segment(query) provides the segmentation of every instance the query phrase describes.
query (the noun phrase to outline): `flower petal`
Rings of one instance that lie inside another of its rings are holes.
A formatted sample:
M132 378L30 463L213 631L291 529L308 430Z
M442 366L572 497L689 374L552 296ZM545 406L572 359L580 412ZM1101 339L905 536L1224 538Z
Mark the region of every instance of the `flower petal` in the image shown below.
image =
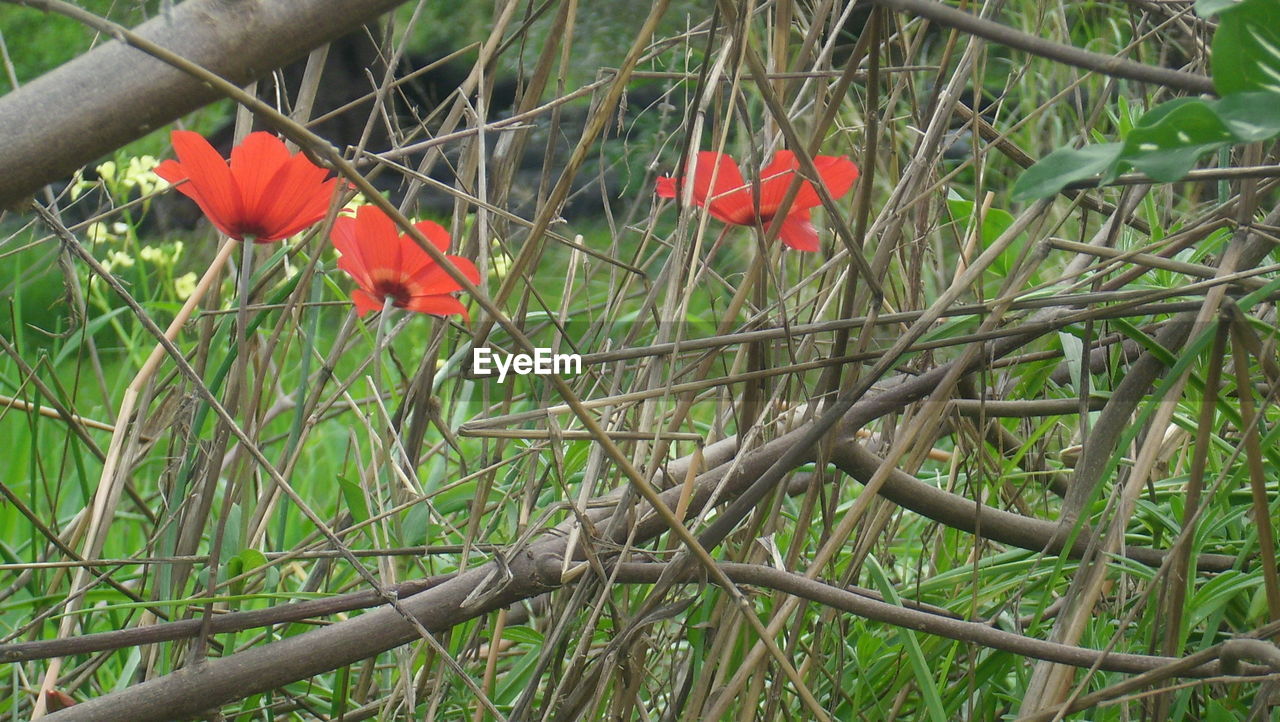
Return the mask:
M767 216L775 214L779 211L786 192L793 181L800 164L792 151L781 150L776 152L770 164L761 170L761 214ZM847 157L818 155L813 158L815 168L832 198L838 198L847 193L858 176L858 169ZM810 181L804 179L789 210L793 211L804 208L812 208L821 205L820 197Z
M757 216L752 199L751 192L742 176L739 166L730 156L710 151L698 152L696 160L689 162L685 177L692 180L693 186L692 197L695 205L707 207L712 216L726 223L742 225L753 225ZM659 177L656 192L659 197L674 198L678 196L680 183L670 177Z
M405 309L417 312L441 316L459 314L469 323L469 315L466 308L458 299L448 295L432 295L418 296L414 295L404 307Z
M357 241L355 229L355 219L347 215L340 215L335 220L330 232L330 238L337 250L344 256L356 255Z
M323 181L328 172L315 165L304 155L300 153L291 158L275 172L264 188L257 209L257 215L245 218L261 230L260 241L279 240L322 219L327 210L334 186Z
M171 133L171 140L179 162L172 165L163 164L166 173L172 172L178 165L189 181L186 185L192 187L183 193L196 201L210 221L224 233L238 240L242 239L240 227L243 216L239 191L225 159L200 134L190 131L176 130ZM167 181L171 176L162 175Z
M402 237L402 258L401 272L406 279L418 276L430 268L435 267L437 263L407 234ZM436 249L443 253L447 251L452 241L448 231L438 224L431 221L422 221L413 225ZM454 287L439 291L432 291L437 293L455 291L460 288L455 282Z
M745 188L746 184L736 161L726 154L709 151L703 151L698 153L696 166L692 169L695 201L705 203L709 198Z
M270 181L289 160L290 155L284 143L273 134L263 131L249 133L239 145L232 149L230 161L230 170L240 192L242 207L246 218L261 218L269 205L273 203L272 197L265 192Z
M698 154L698 166L695 170L694 181L694 198L701 198L698 205L705 205L712 215L726 223L741 225L753 225L760 214L756 212L755 199L735 160L731 157L717 152L704 151Z
M373 290L373 281L360 250L355 228L356 224L355 219L345 216L336 218L330 237L335 247L341 255L338 261L338 267L345 272L361 287L369 290Z
M380 209L370 204L357 207L355 233L358 242L357 246L364 265L370 277L400 276L403 268L402 240L393 221Z
M814 158L815 166L823 182L833 199L841 197L847 193L860 175L858 167L846 156L820 156Z
M439 250L443 253L447 251L451 244L452 240L449 232L439 224L429 220L416 223L413 226L420 232Z
M439 265L433 262L410 277L406 278L406 284L411 290L414 295L423 294L436 294L449 293L461 290L461 286ZM480 273L471 260L458 256L446 256L452 265L473 283L478 285L480 281Z
M735 191L718 197L709 204L708 209L712 216L728 224L754 226L758 215L751 189L747 187L743 187Z
M176 185L188 179L187 173L180 163L172 159L167 159L158 164L154 170L157 175L168 182L171 185Z
M770 163L761 170L760 206L762 215L771 217L777 214L787 191L797 176L798 162L791 151L781 150L775 153ZM790 211L813 207L819 203L818 197L809 181L802 181L795 198L790 207Z
M677 198L677 184L674 178L667 176L662 176L657 178L656 189L656 193L658 197L667 198Z
M808 209L804 209L792 213L784 219L778 235L787 246L800 251L814 252L819 250L819 242L817 232L811 221Z
M333 178L319 185L319 189L314 193L308 194L308 202L296 212L291 222L278 227L273 237L265 240L274 240L288 237L298 233L323 219L328 212L333 195L339 187L340 182L339 178Z
M182 165L175 160L169 159L159 164L154 170L157 175L166 181L179 192L195 201L205 215L209 215L202 197L194 184L190 182L187 174Z
M384 308L384 300L376 298L362 288L358 288L353 291L352 297L358 316L362 317L371 311L375 312L380 311Z
M698 153L696 167L692 169L694 187L693 192L695 203L706 206L713 216L726 223L744 225L753 224L757 215L753 204L751 190L747 185L736 162L729 155L708 151Z
M455 298L447 294L460 290L460 286L409 235L399 235L393 221L380 209L368 205L357 208L355 218L340 216L335 222L330 236L336 248L342 253L338 265L350 274L359 286L351 295L359 315L382 309L389 294L395 297L397 306L412 311L444 316L459 314L468 319L466 308ZM433 222L425 221L414 225L438 250L446 251L451 241L448 231ZM472 261L458 256L447 256L447 261L474 283L479 283L480 275Z

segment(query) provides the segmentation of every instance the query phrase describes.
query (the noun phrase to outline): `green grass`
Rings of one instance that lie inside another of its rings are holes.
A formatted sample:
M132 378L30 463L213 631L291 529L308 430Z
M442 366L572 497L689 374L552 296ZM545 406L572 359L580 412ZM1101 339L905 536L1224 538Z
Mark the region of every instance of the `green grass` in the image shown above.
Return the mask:
M369 589L346 559L325 557L329 543L229 434L195 386L202 383L226 407L296 494L385 583L459 571L520 550L528 536L573 517L569 504L626 484L568 413L516 424L530 439L461 436L462 423L562 404L549 380L524 376L503 384L464 376L465 350L476 328L424 318L357 321L346 304L351 287L324 238L303 237L259 252L249 344L236 342L236 282L225 273L215 298L178 338L199 382L163 363L134 429L143 439L99 558L123 561L110 577L142 601L106 584L95 585L78 617L82 634L140 626L147 608L173 619L199 617L205 605L240 612ZM499 710L605 716L703 718L740 668L748 679L725 706L732 718L810 718L777 664L750 662L757 640L724 592L708 585L677 585L633 639L620 636L653 588L586 578L504 628L488 694ZM686 130L683 108L663 119L647 109L599 150L605 161L626 160L627 185L610 218L574 218L552 229L644 274L639 276L551 241L504 308L536 345L573 342L584 352L651 345L667 330L691 340L713 335L755 254L753 231L709 222L697 258L684 259L698 220L681 227L673 203L657 214L648 172L673 173ZM1189 380L1176 404L1167 451L1122 528L1127 545L1166 548L1182 528L1192 452L1208 445L1205 506L1192 541L1194 552L1237 556L1238 569L1192 578L1176 634L1183 655L1256 629L1269 619L1242 444L1238 385L1228 360L1210 357L1211 328L1167 354ZM0 242L5 309L0 334L16 353L0 355L0 394L109 424L154 341L124 304L77 260L58 266L59 241L9 213ZM1030 684L1034 660L806 604L777 637L816 698L835 719L998 719L1016 714ZM1086 567L1071 559L995 544L876 500L820 578L935 607L1033 638L1048 639L1059 619L1055 605ZM865 239L864 258L883 260L881 314L925 309L952 284L964 250L969 263L1027 209L1007 196L1022 167L990 146L975 157L938 163L926 181ZM1072 477L1069 450L1099 414L978 419L947 412L941 434L912 446L949 455L908 470L919 479L972 500L1041 519L1056 519L1061 506L1030 466ZM66 535L98 485L103 463L64 420L0 407L0 436L10 450L0 468L0 562L17 565L66 560L44 531ZM1079 71L985 44L969 77L996 99L989 121L1034 159L1061 145L1123 133L1154 97L1139 85L1087 77L1085 112L1049 98L1079 78ZM419 643L222 707L227 719L308 719L386 704L391 718L470 719L476 697L426 643ZM874 108L861 79L843 102L823 152L852 152L863 168L872 222L908 178L934 82L946 83L969 39L961 35L944 68L885 75ZM792 496L772 495L714 555L747 562L804 570L865 490L831 465L813 464L826 482ZM958 303L986 303L1010 290L1023 301L1099 289L1134 263L1063 277L1072 255L1054 250L1024 275L1028 255L1049 237L1089 242L1106 218L1063 197L965 292ZM1073 399L1084 390L1078 370L1065 385L1050 378L1064 357L1078 363L1083 344L1114 334L1146 344L1168 313L1134 312L1115 320L1095 301L1084 317L1017 350L1034 357L974 374L968 391L1011 400ZM127 225L117 237L90 245L100 261L119 251L135 259L118 274L157 324L165 325L180 304L173 280L208 263L217 243L206 227L161 238L132 210L103 219ZM1111 560L1107 589L1081 625L1080 647L1152 654L1168 621L1166 581L1137 562ZM836 320L849 271L821 211L822 254L783 253L768 282L768 326ZM1105 54L1118 52L1135 36L1128 9L1097 4L1050 6L1014 2L997 18L1006 24ZM71 580L66 569L0 570L0 630L13 641L55 639ZM1220 198L1217 189L1172 183L1145 197L1113 246L1153 253L1204 221ZM191 663L192 641L67 658L77 699L97 698ZM700 353L687 350L672 362L623 361L595 367L568 382L584 400L695 381ZM572 54L574 83L618 63L638 21L584 6ZM1146 435L1167 385L1157 383L1139 404L1111 454L1104 486L1084 510L1092 525L1105 525ZM13 13L0 26L24 81L85 47L76 30L55 23L21 36L32 13ZM1254 702L1256 682L1190 683L1168 695L1167 719L1213 719L1243 715ZM703 143L729 129L727 151L741 159L765 144L765 103L745 81L738 102L712 101ZM944 317L894 367L909 376L960 357L987 316ZM740 432L744 384L701 391L679 430L709 443ZM758 432L765 443L790 429L787 412L814 400L825 374L812 368L768 381ZM483 685L496 614L461 623L438 639L469 678ZM482 39L490 16L471 8L447 26L429 4L409 48ZM942 65L947 35L903 25L883 64ZM654 434L678 405L672 394L616 406L604 424ZM24 661L0 681L0 716L23 718L46 664ZM217 658L308 631L308 623L214 635L204 654ZM832 333L772 342L767 366L821 360L836 352ZM454 246L512 257L531 241L515 224L483 239L470 215ZM1264 345L1275 343L1274 317L1270 287L1235 300ZM1268 498L1275 499L1277 410L1257 395ZM710 61L701 35L673 42L651 62L661 70ZM1133 368L1114 345L1105 369L1085 375L1090 393L1108 398ZM500 68L529 67L547 33L543 15L502 56ZM626 438L618 443L645 470L693 453L702 444L681 439L658 461L650 444ZM1188 263L1217 264L1232 235L1220 227L1174 257ZM1153 718L1146 701L1136 698L1091 708L1089 720ZM1124 291L1177 289L1198 280L1175 270L1152 269ZM740 344L717 350L708 377L740 373L756 362ZM767 624L785 599L773 589L746 588L751 612ZM893 438L922 407L912 404L867 428ZM1074 678L1087 694L1124 681L1131 675L1103 672ZM749 24L755 49L771 58L769 10ZM869 330L866 348L883 352L910 323ZM141 252L182 240L184 251L169 265L144 260ZM1172 31L1143 41L1135 57L1155 64L1162 40L1186 44ZM668 537L640 541L634 558L670 559ZM1016 451L1001 453L984 431L997 423L1021 441ZM167 152L158 133L114 157ZM67 306L69 276L87 298L83 320ZM669 80L673 101L691 102L695 80ZM871 116L880 124L875 158L863 156ZM838 202L851 226L860 212L856 192ZM1209 368L1226 363L1221 389L1207 396ZM1106 187L1089 197L1115 205L1124 191ZM486 343L509 348L511 335L495 326ZM94 447L106 451L111 432L88 429ZM1203 404L1215 406L1216 426L1199 428ZM1252 384L1273 380L1251 355ZM811 128L814 106L800 103L798 125ZM504 279L496 270L484 282L491 295ZM673 14L662 37L684 32ZM668 288L662 271L687 275ZM659 309L685 304L678 320ZM193 122L212 128L217 110Z

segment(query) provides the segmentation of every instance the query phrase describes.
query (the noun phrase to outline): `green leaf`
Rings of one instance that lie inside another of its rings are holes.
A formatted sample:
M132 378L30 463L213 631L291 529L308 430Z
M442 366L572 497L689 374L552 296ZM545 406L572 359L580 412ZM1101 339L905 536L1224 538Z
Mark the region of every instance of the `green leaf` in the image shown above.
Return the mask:
M989 208L983 215L979 235L983 248L987 248L1007 230L1014 222L1013 216L1006 211L998 208ZM949 210L966 235L971 232L975 205L973 201L967 200L952 192L947 201ZM994 274L1003 277L1007 276L1019 256L1026 242L1025 235L1020 235L1017 240L1006 248L992 265L991 270Z
M1082 388L1082 378L1084 366L1083 355L1084 355L1083 342L1073 334L1064 331L1057 334L1061 345L1064 357L1068 367L1073 388L1078 389Z
M436 529L431 520L430 507L425 503L417 503L410 508L405 515L402 532L404 543L410 546L418 546L425 545L430 537L434 543L440 543L438 539L429 535Z
M1046 197L1058 192L1069 183L1101 174L1113 166L1121 152L1123 145L1119 142L1087 146L1081 149L1061 148L1050 153L1025 171L1014 184L1011 197L1015 200L1031 200Z
M238 555L242 563L242 570L251 570L267 566L270 562L267 558L261 551L251 548L247 548Z
M1169 182L1183 178L1204 155L1232 144L1264 141L1280 135L1280 93L1266 92L1236 93L1214 102L1192 97L1177 99L1157 106L1140 118L1123 142L1088 146L1078 150L1058 149L1031 167L1014 183L1013 196L1015 200L1039 198L1058 192L1068 183L1099 174L1104 183L1130 167L1158 181Z
M1193 97L1185 97L1164 102L1152 108L1140 117L1130 130L1142 127L1151 127L1158 124L1176 110L1188 105L1198 103L1203 104L1203 100ZM1127 137L1127 132L1122 132L1123 136Z
M928 713L928 718L934 722L943 722L950 718L943 705L938 687L930 663L923 650L914 631L902 628L898 634L914 673L917 688L922 698L924 708ZM866 570L889 604L902 605L896 588L874 556L866 556Z
M1232 142L1234 137L1226 125L1207 103L1194 99L1186 99L1171 110L1160 112L1153 123L1145 116L1125 140L1121 155L1122 165L1128 165L1158 181L1171 182L1184 176L1202 155ZM1155 109L1148 116L1156 114Z
M1229 7L1220 2L1210 3L1219 15L1219 26L1213 38L1211 71L1215 88L1222 97L1237 92L1260 91L1280 93L1280 20L1280 0L1245 0Z
M355 523L361 523L370 518L368 507L363 492L358 484L339 475L338 482L342 495Z
M545 635L529 626L518 625L504 628L503 638L521 644L542 645L545 641Z
M1226 125L1233 136L1241 142L1253 142L1267 140L1280 134L1280 94L1268 92L1251 92L1230 95L1212 104L1222 122Z
M227 560L227 579L234 579L248 570L254 570L258 567L266 567L266 555L256 549L243 549L242 552ZM232 582L231 588L233 598L244 593L244 579Z
M1220 12L1225 9L1231 8L1239 4L1240 0L1197 0L1195 7L1195 11L1199 16L1207 18Z
M475 501L477 490L477 482L471 481L456 485L452 488L437 494L433 500L439 512L446 515L462 511Z
M233 579L248 570L263 567L268 564L268 560L263 553L255 549L247 548L227 561L227 579ZM238 596L244 593L246 579L240 579L230 585L231 596Z

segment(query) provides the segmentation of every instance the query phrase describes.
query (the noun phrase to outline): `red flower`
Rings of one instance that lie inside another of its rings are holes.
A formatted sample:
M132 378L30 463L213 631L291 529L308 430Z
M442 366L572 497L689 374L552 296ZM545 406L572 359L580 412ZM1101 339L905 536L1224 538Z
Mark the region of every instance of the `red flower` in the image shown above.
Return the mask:
M745 181L737 163L728 155L707 151L700 152L692 172L693 200L696 205L707 207L712 216L728 224L754 226L758 223L766 229L777 213L799 166L793 152L783 150L775 153L771 162L760 171L759 207L755 206L754 189ZM786 246L803 251L818 251L818 239L816 230L810 221L810 209L821 205L818 194L810 181L803 180L778 233ZM834 199L847 193L860 173L855 164L845 156L819 156L812 158L822 181ZM657 183L657 196L665 198L676 198L678 193L678 182L672 177L659 177Z
M77 704L74 698L68 694L60 690L54 689L46 690L46 705L49 712L56 712L68 708Z
M365 205L357 208L355 219L345 215L336 219L330 237L341 256L337 265L352 277L359 286L352 294L359 315L382 310L386 299L391 298L394 306L412 311L443 316L459 314L468 319L466 308L451 294L462 289L432 258L407 235L399 235L393 221L381 210L374 206ZM447 250L451 240L447 231L433 221L415 223L416 228L443 253ZM447 255L448 260L473 283L479 283L480 273L469 259Z
M252 132L231 153L230 166L200 134L175 129L170 136L179 160L166 160L157 167L155 173L173 185L188 180L176 189L195 201L213 224L226 235L239 240L250 237L259 242L275 241L295 234L325 217L338 180L325 180L327 171L315 165L302 153L290 154L281 140L266 132Z

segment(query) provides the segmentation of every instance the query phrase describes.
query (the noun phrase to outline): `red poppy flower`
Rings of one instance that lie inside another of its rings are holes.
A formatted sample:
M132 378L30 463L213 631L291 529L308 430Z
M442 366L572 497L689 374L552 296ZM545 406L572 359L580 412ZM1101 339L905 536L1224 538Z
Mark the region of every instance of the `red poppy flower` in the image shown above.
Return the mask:
M783 150L775 153L771 162L760 171L759 207L755 206L754 189L745 181L737 163L725 154L707 151L698 153L696 165L692 168L693 200L696 205L705 206L712 216L728 224L754 226L758 223L766 229L777 213L799 166L793 152ZM789 247L804 251L818 251L818 239L816 230L810 221L810 210L822 204L811 181L803 180L779 231L780 238ZM849 191L859 174L857 166L845 156L819 156L812 158L822 181L833 198L840 197ZM678 181L670 177L659 177L657 183L657 196L674 199L678 193Z
M75 699L68 694L60 690L54 689L50 689L46 691L46 705L49 712L56 712L77 705Z
M252 132L231 153L230 165L199 133L176 130L170 135L178 160L165 160L154 172L172 184L188 181L177 186L177 190L195 201L213 224L226 235L239 240L250 237L259 242L275 241L295 234L325 217L338 179L325 180L327 171L315 165L302 153L290 154L281 140L267 132Z
M330 237L341 256L337 265L352 277L359 287L352 293L358 315L383 310L386 299L391 298L394 306L412 311L443 316L459 314L468 319L466 308L451 294L462 289L432 258L407 235L399 235L393 221L381 210L374 206L357 207L355 219L345 215L336 219ZM447 251L451 240L447 231L433 221L415 223L416 228L442 252ZM480 273L469 259L447 255L448 260L473 283L479 283Z

